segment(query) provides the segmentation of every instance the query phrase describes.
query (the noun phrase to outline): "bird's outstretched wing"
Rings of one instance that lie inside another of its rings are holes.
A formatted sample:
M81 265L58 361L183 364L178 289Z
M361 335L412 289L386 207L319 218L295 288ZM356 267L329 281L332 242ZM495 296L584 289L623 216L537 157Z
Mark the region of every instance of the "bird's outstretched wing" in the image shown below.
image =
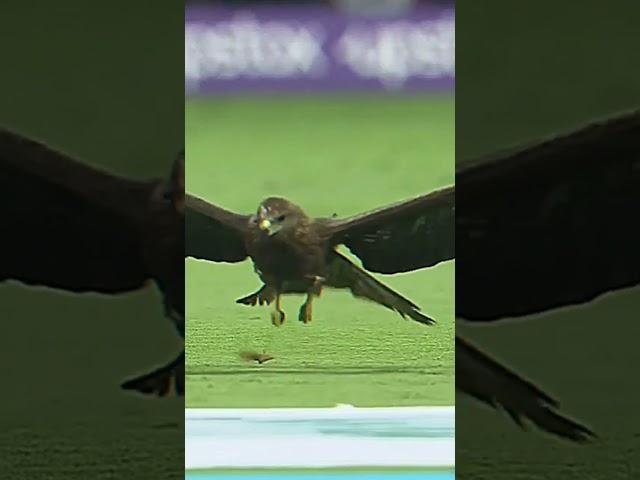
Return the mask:
M187 194L186 198L185 239L185 256L216 262L240 262L247 258L248 254L245 248L244 237L250 216L233 213L211 204L197 197Z
M596 436L591 430L557 413L558 403L552 398L534 385L520 377L460 338L456 336L456 387L480 401L494 408L502 408L522 428L527 428L522 419L527 419L542 429L550 433L575 442L584 442L592 439Z
M149 276L141 253L134 219L141 215L155 187L155 182L139 182L118 177L78 162L38 142L0 128L0 220L2 224L2 247L0 251L0 280L16 280L27 284L44 286L76 292L92 291L106 293L122 292L142 287Z
M563 306L587 302L606 292L640 284L640 231L637 227L640 209L640 111L636 111L590 125L567 135L549 139L536 145L462 165L456 174L456 239L457 245L456 316L470 320L486 321L535 313Z
M325 229L327 236L333 244L343 244L362 261L364 267L369 271L387 274L403 272L431 266L454 258L455 250L455 187L449 187L423 196L345 219L322 219L317 221L318 225Z

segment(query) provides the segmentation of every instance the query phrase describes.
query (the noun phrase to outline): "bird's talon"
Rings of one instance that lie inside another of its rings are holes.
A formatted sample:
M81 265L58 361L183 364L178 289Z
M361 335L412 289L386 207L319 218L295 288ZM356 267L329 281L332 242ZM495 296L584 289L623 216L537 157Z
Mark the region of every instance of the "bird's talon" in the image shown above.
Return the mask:
M276 310L271 312L271 316L272 324L279 327L280 326L284 323L285 319L285 313L282 311L278 311Z
M306 303L301 306L301 307L299 311L299 321L303 322L303 323L307 324L311 322L312 318L311 310Z

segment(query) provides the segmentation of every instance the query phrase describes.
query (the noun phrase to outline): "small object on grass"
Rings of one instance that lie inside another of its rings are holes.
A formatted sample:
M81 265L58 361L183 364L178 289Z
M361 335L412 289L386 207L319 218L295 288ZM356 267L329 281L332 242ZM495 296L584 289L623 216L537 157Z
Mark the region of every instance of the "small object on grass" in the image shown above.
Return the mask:
M258 364L262 364L270 360L274 359L274 357L265 353L260 354L256 352L250 351L240 351L240 356L243 360L250 361L254 361L258 363Z

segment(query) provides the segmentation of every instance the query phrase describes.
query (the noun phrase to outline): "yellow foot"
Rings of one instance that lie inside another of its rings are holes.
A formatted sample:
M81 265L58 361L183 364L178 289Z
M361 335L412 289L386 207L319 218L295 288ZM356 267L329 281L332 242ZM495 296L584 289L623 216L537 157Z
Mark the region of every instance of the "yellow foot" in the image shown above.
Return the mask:
M271 318L272 324L279 327L280 326L284 323L285 319L285 314L283 311L277 310L273 310L271 313Z
M312 310L311 306L307 303L305 303L300 307L298 319L302 322L306 324L310 323L312 319Z

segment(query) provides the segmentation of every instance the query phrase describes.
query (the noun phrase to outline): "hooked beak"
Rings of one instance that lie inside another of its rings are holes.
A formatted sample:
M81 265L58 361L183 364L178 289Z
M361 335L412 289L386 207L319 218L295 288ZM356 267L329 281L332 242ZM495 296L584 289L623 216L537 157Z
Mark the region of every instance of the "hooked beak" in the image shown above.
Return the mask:
M270 234L271 233L270 228L271 228L271 224L270 220L266 219L261 219L258 225L260 229Z

